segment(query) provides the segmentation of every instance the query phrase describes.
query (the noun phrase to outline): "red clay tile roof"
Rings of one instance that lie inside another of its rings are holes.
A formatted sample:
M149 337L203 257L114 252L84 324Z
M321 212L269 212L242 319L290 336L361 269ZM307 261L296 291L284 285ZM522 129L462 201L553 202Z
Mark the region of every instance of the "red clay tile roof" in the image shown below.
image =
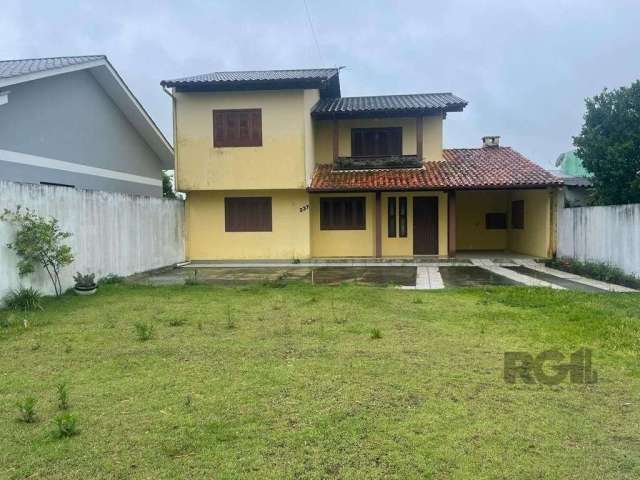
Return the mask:
M308 191L314 192L419 190L529 188L562 185L562 180L556 177L522 155L509 147L486 147L470 149L443 149L443 161L426 162L422 168L345 171L334 171L332 165L317 165Z

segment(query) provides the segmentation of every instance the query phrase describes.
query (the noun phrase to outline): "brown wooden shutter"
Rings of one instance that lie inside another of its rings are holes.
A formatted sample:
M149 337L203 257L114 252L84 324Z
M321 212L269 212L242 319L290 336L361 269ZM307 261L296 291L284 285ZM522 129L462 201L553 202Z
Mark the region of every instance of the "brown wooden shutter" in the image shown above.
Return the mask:
M214 147L237 147L262 146L261 119L261 109L237 109L233 110L213 110L213 119Z
M272 231L272 201L271 197L225 197L225 232L251 232Z

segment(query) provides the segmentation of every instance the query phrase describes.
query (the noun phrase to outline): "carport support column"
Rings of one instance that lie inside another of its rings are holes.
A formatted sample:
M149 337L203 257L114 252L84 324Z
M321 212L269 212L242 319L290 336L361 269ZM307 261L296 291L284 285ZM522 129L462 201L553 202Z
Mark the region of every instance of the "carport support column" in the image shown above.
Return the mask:
M456 196L455 191L448 191L448 223L447 221L448 228L448 256L453 258L456 254Z
M376 258L380 258L382 255L382 248L381 244L382 234L382 215L381 196L381 192L378 190L375 194L375 254Z

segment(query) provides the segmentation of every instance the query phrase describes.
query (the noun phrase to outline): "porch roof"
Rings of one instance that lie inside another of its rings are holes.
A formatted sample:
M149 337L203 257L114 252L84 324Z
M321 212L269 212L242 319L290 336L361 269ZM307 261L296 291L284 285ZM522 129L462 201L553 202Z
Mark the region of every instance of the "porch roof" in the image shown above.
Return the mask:
M562 185L563 181L509 147L485 147L469 149L443 149L443 161L425 162L421 168L387 169L340 171L334 170L332 165L317 165L308 191L314 192L385 191L410 190L493 189L536 188Z
M427 93L396 95L327 98L320 100L313 108L311 114L315 119L368 117L377 116L406 116L442 114L448 112L461 112L467 104L467 101L450 93Z

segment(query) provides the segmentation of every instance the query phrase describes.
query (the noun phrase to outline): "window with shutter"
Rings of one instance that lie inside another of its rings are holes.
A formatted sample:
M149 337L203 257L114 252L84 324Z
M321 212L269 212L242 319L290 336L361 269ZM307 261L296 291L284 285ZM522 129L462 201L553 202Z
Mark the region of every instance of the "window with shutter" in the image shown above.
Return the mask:
M330 198L320 198L320 230L365 230L365 197L330 197Z
M518 200L516 201L512 201L511 206L511 229L524 229L524 200Z
M399 197L399 237L407 237L407 197Z
M261 109L237 109L233 110L213 110L213 125L214 147L239 147L262 146L261 117Z
M397 232L396 221L397 214L396 201L396 197L388 197L388 237L392 238L396 236Z
M272 231L272 201L271 197L225 197L225 232L253 232Z
M497 229L507 229L507 217L506 213L487 213L485 217L485 228L490 230Z
M402 127L390 127L388 128L355 128L351 130L351 156L389 156L402 155Z

